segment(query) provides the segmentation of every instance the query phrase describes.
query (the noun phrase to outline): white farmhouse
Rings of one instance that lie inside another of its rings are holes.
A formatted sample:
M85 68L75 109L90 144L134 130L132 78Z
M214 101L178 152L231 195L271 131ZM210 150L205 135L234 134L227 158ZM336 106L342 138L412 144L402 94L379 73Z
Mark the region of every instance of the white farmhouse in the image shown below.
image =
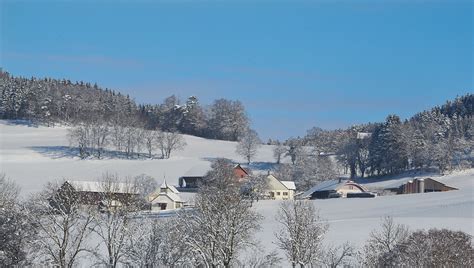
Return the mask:
M289 200L294 199L294 194L296 189L295 184L293 181L282 181L278 180L275 176L271 174L267 176L267 189L265 192L265 196L270 199L277 200Z
M179 194L178 190L173 186L167 184L165 180L157 191L149 195L148 199L151 204L151 210L154 211L164 210L177 209L182 208L184 203L178 194Z

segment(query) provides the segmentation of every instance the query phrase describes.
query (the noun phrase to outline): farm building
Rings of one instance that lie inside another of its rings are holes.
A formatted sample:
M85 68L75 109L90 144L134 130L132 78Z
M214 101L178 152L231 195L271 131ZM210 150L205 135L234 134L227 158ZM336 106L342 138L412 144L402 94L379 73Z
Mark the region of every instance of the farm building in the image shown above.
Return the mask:
M187 171L183 176L179 178L179 184L180 188L197 189L202 180L211 169L210 163L206 163L194 167ZM242 181L249 176L249 172L245 169L238 163L234 168L234 172L235 176L240 183Z
M267 198L275 200L289 200L294 199L294 194L296 189L295 184L293 181L282 181L278 180L275 176L271 174L267 176L267 189L265 192L265 198Z
M422 193L429 192L441 192L453 190L457 190L457 188L451 187L444 184L440 182L430 178L416 178L405 183L401 185L397 188L392 190L396 190L398 194Z
M336 197L347 197L347 194L356 193L363 193L368 192L364 187L350 180L344 179L337 179L325 181L313 187L301 195L301 198L306 199L322 199Z
M148 196L148 200L151 204L151 210L154 211L176 209L183 207L184 203L178 194L179 194L178 190L173 186L167 184L165 180L157 191L153 193Z
M139 199L139 195L138 191L133 184L113 182L83 181L65 181L58 190L57 194L61 198L74 198L84 205L98 206L99 210L105 207L118 207L128 203L137 202ZM60 199L54 198L54 200L62 200Z

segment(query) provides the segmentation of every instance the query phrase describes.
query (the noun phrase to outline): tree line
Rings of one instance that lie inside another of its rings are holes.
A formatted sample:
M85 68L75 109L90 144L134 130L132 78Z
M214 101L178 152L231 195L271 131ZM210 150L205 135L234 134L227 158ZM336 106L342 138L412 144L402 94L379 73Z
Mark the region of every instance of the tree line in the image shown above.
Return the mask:
M0 119L23 119L45 124L52 125L58 123L75 124L102 124L119 125L123 127L139 127L147 129L157 129L168 132L178 132L207 138L236 141L240 136L243 130L248 128L249 120L243 104L239 101L223 99L217 99L209 106L202 106L197 97L191 96L183 102L177 97L173 95L167 98L160 104L138 104L129 96L107 88L103 89L97 85L81 81L75 82L64 79L15 77L0 69Z
M347 129L325 130L318 128L310 129L305 137L287 140L285 145L297 153L288 153L292 158L293 163L297 162L298 152L304 147L310 148L311 154L318 157L330 155L336 155L338 161L352 178L359 176L394 174L409 170L429 168L435 167L441 172L458 168L471 168L473 161L472 154L474 147L474 94L467 94L445 104L426 111L421 112L406 120L402 120L396 115L389 115L383 123L371 123L353 126ZM277 162L281 153L275 151Z
M280 266L283 259L277 251L270 251L262 248L260 242L255 239L255 234L261 227L262 216L252 207L252 201L241 194L240 185L235 181L232 165L225 160L218 160L206 177L201 190L196 197L194 209L181 209L172 217L155 219L143 216L140 211L144 197L153 191L157 185L152 178L141 176L127 182L130 187L120 190L140 194L134 195L117 205L115 194L119 179L116 175L106 174L102 177L100 202L103 209L98 211L95 206L84 206L78 195L67 187L58 192L59 184L48 184L43 190L24 201L18 200L19 188L4 176L0 176L0 264L7 266L42 266L75 267L85 260L89 261L91 266L170 267L271 267ZM411 231L405 226L396 223L389 217L384 218L379 229L373 231L362 248L358 249L347 242L341 245L328 245L324 238L330 227L315 208L312 201L302 200L282 202L275 217L279 227L275 230L275 246L286 256L286 261L294 267L473 267L473 256L472 237L464 232L438 229Z

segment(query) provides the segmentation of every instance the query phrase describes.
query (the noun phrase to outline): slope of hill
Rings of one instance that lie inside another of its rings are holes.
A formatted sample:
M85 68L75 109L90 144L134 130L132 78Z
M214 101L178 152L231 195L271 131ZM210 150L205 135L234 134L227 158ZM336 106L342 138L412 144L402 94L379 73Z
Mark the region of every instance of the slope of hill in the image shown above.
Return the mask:
M20 185L24 195L40 190L46 182L65 178L81 180L95 180L105 172L117 173L121 177L138 175L144 173L154 177L160 182L164 175L171 184L178 184L178 177L194 166L198 165L217 157L224 157L240 162L244 160L235 153L235 143L222 141L208 140L191 136L184 137L188 145L185 150L176 153L169 160L153 159L129 160L125 159L81 160L71 152L68 146L66 127L32 127L1 120L0 125L0 170ZM320 210L321 215L330 225L325 242L336 245L348 241L360 247L367 238L370 231L378 226L382 216L391 215L398 222L409 225L413 229L434 227L461 230L473 235L474 231L472 223L474 219L474 169L436 178L461 190L451 192L418 194L377 197L373 199L335 199L314 201L315 206ZM274 234L278 228L276 218L279 201L264 200L256 203L255 207L264 217L261 230L256 237L267 251L275 249ZM268 166L272 159L272 146L262 146L257 157L257 166ZM390 181L406 180L408 177L397 177ZM281 257L285 256L280 252Z
M235 153L236 142L211 140L185 135L187 145L183 151L173 152L171 159L132 159L114 158L81 160L75 151L70 149L67 137L67 127L35 127L24 124L16 124L10 121L0 121L0 155L1 171L16 181L22 187L23 195L41 189L42 185L49 181L65 179L86 180L97 180L104 172L117 173L120 177L133 176L146 174L160 181L165 177L171 183L177 185L179 177L193 167L209 161L215 158L222 157L230 159L236 162L244 162L242 158ZM259 165L259 162L273 162L272 146L262 146L255 160L255 165Z

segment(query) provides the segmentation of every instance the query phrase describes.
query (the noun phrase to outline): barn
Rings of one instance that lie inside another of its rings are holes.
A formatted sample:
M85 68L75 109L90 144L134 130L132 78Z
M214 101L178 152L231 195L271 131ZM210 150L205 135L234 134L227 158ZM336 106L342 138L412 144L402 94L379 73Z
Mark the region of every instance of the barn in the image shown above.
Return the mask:
M458 190L457 188L451 187L444 184L431 178L416 178L407 182L399 186L396 190L398 194L423 193L428 192L442 192L454 190Z
M98 206L99 209L104 209L104 206L109 208L114 207L119 207L125 204L133 203L140 201L140 196L138 191L134 185L129 183L109 182L87 181L65 181L58 190L56 198L51 198L51 200L61 200L61 198L74 198L83 205L92 206ZM106 204L103 200L107 200L110 201ZM51 204L57 206L61 204Z
M347 193L361 193L368 192L364 187L350 180L339 178L341 179L337 179L325 181L313 187L307 191L303 193L300 197L303 199L322 199L338 197L347 197Z

